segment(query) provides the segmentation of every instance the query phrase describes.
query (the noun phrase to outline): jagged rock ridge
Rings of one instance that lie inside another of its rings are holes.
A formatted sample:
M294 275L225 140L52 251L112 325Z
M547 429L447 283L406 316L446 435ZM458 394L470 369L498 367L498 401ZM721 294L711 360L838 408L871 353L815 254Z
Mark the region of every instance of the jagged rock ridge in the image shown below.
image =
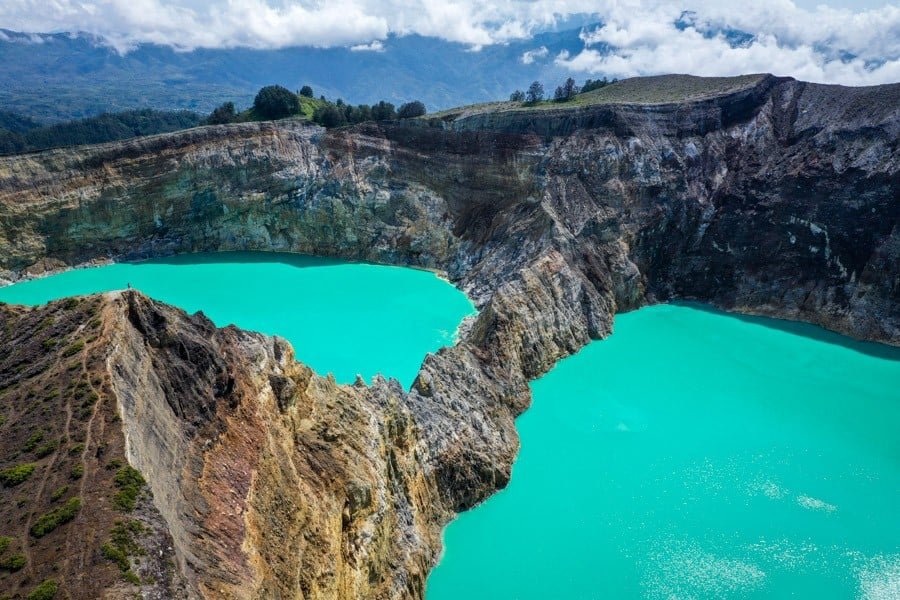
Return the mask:
M132 294L105 299L114 324L107 352L112 395L120 409L129 461L147 476L156 507L169 529L189 594L210 597L422 597L426 573L438 556L441 528L455 511L466 510L506 483L518 444L513 420L530 402L527 382L594 338L607 335L615 312L670 298L700 299L728 309L810 321L856 337L900 344L900 154L900 85L859 88L814 85L767 76L733 93L692 102L650 106L622 104L546 111L476 114L445 120L363 126L331 132L291 121L215 127L109 145L0 159L0 265L11 279L46 268L112 257L135 258L193 251L273 249L442 269L476 301L481 313L457 345L427 358L410 392L380 380L372 388L337 386L294 363L283 343L232 330L217 331L200 317L191 318Z

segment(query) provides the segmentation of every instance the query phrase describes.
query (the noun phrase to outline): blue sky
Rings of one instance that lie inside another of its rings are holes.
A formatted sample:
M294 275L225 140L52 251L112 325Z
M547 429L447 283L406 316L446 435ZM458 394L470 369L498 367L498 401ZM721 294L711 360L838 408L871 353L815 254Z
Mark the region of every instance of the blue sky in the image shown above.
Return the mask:
M753 72L772 72L812 81L857 85L900 81L900 1L871 0L745 0L739 3L716 0L395 0L51 0L1 0L0 27L27 32L84 31L99 35L123 52L145 41L188 49L232 47L273 48L302 45L325 47L344 46L381 50L380 41L391 35L421 34L461 43L476 51L485 46L523 39L568 22L603 22L605 26L583 32L584 48L575 54L554 54L537 47L522 59L551 61L577 74L609 74L621 77L668 72L719 75ZM723 34L731 29L746 32L751 37L739 46ZM685 10L691 15L689 27L674 27Z

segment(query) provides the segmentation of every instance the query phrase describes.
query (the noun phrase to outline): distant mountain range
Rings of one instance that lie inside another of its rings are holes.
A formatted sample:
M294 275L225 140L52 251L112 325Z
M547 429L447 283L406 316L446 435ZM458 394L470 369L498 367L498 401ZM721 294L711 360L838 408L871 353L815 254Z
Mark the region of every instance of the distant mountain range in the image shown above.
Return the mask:
M87 34L27 34L0 29L0 109L48 123L135 108L184 109L205 113L227 100L243 108L249 105L260 86L277 83L295 90L308 83L316 93L356 103L372 103L383 98L396 104L419 98L430 111L476 102L500 99L538 79L551 90L570 74L553 62L560 52L576 53L584 47L580 28L539 34L528 40L488 46L476 51L464 45L416 35L393 37L365 48L328 48L296 47L274 50L257 50L244 48L179 51L167 46L144 44L122 55L103 39Z

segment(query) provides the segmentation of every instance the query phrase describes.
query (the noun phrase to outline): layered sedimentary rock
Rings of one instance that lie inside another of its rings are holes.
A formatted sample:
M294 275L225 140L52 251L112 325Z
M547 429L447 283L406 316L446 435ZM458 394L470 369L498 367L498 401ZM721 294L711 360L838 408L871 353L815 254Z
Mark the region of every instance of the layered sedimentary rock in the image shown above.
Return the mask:
M0 158L0 265L7 279L83 262L227 249L284 250L441 269L473 298L481 311L457 345L427 358L411 391L381 380L371 386L338 386L295 363L285 343L233 330L222 330L131 293L103 299L109 332L104 344L110 395L119 410L128 461L144 474L172 544L185 594L209 597L422 597L426 573L438 557L441 528L454 513L472 506L506 483L518 444L512 419L529 405L528 382L589 341L608 334L614 313L658 300L696 298L730 309L810 321L861 338L900 344L900 85L860 88L823 86L763 76L727 94L664 105L613 105L452 115L444 119L366 125L329 131L292 121L214 127L96 147Z

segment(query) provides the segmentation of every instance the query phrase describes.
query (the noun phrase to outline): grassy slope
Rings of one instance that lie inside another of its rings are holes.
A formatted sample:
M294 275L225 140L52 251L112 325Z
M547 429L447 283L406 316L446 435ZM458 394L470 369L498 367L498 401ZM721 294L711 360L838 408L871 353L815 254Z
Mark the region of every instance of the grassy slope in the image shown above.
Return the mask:
M490 112L542 110L613 104L633 104L650 105L699 100L735 92L753 85L760 81L765 75L761 74L752 74L733 77L700 77L688 75L664 75L626 79L584 94L579 94L569 102L556 102L550 99L534 105L506 101L479 104L456 108L428 115L424 118L448 118Z
M316 109L324 104L322 100L314 98L308 98L303 96L299 96L300 104L300 113L296 115L284 118L294 119L298 118L307 120L311 120ZM256 114L255 110L252 107L238 114L237 122L247 122L267 120Z

